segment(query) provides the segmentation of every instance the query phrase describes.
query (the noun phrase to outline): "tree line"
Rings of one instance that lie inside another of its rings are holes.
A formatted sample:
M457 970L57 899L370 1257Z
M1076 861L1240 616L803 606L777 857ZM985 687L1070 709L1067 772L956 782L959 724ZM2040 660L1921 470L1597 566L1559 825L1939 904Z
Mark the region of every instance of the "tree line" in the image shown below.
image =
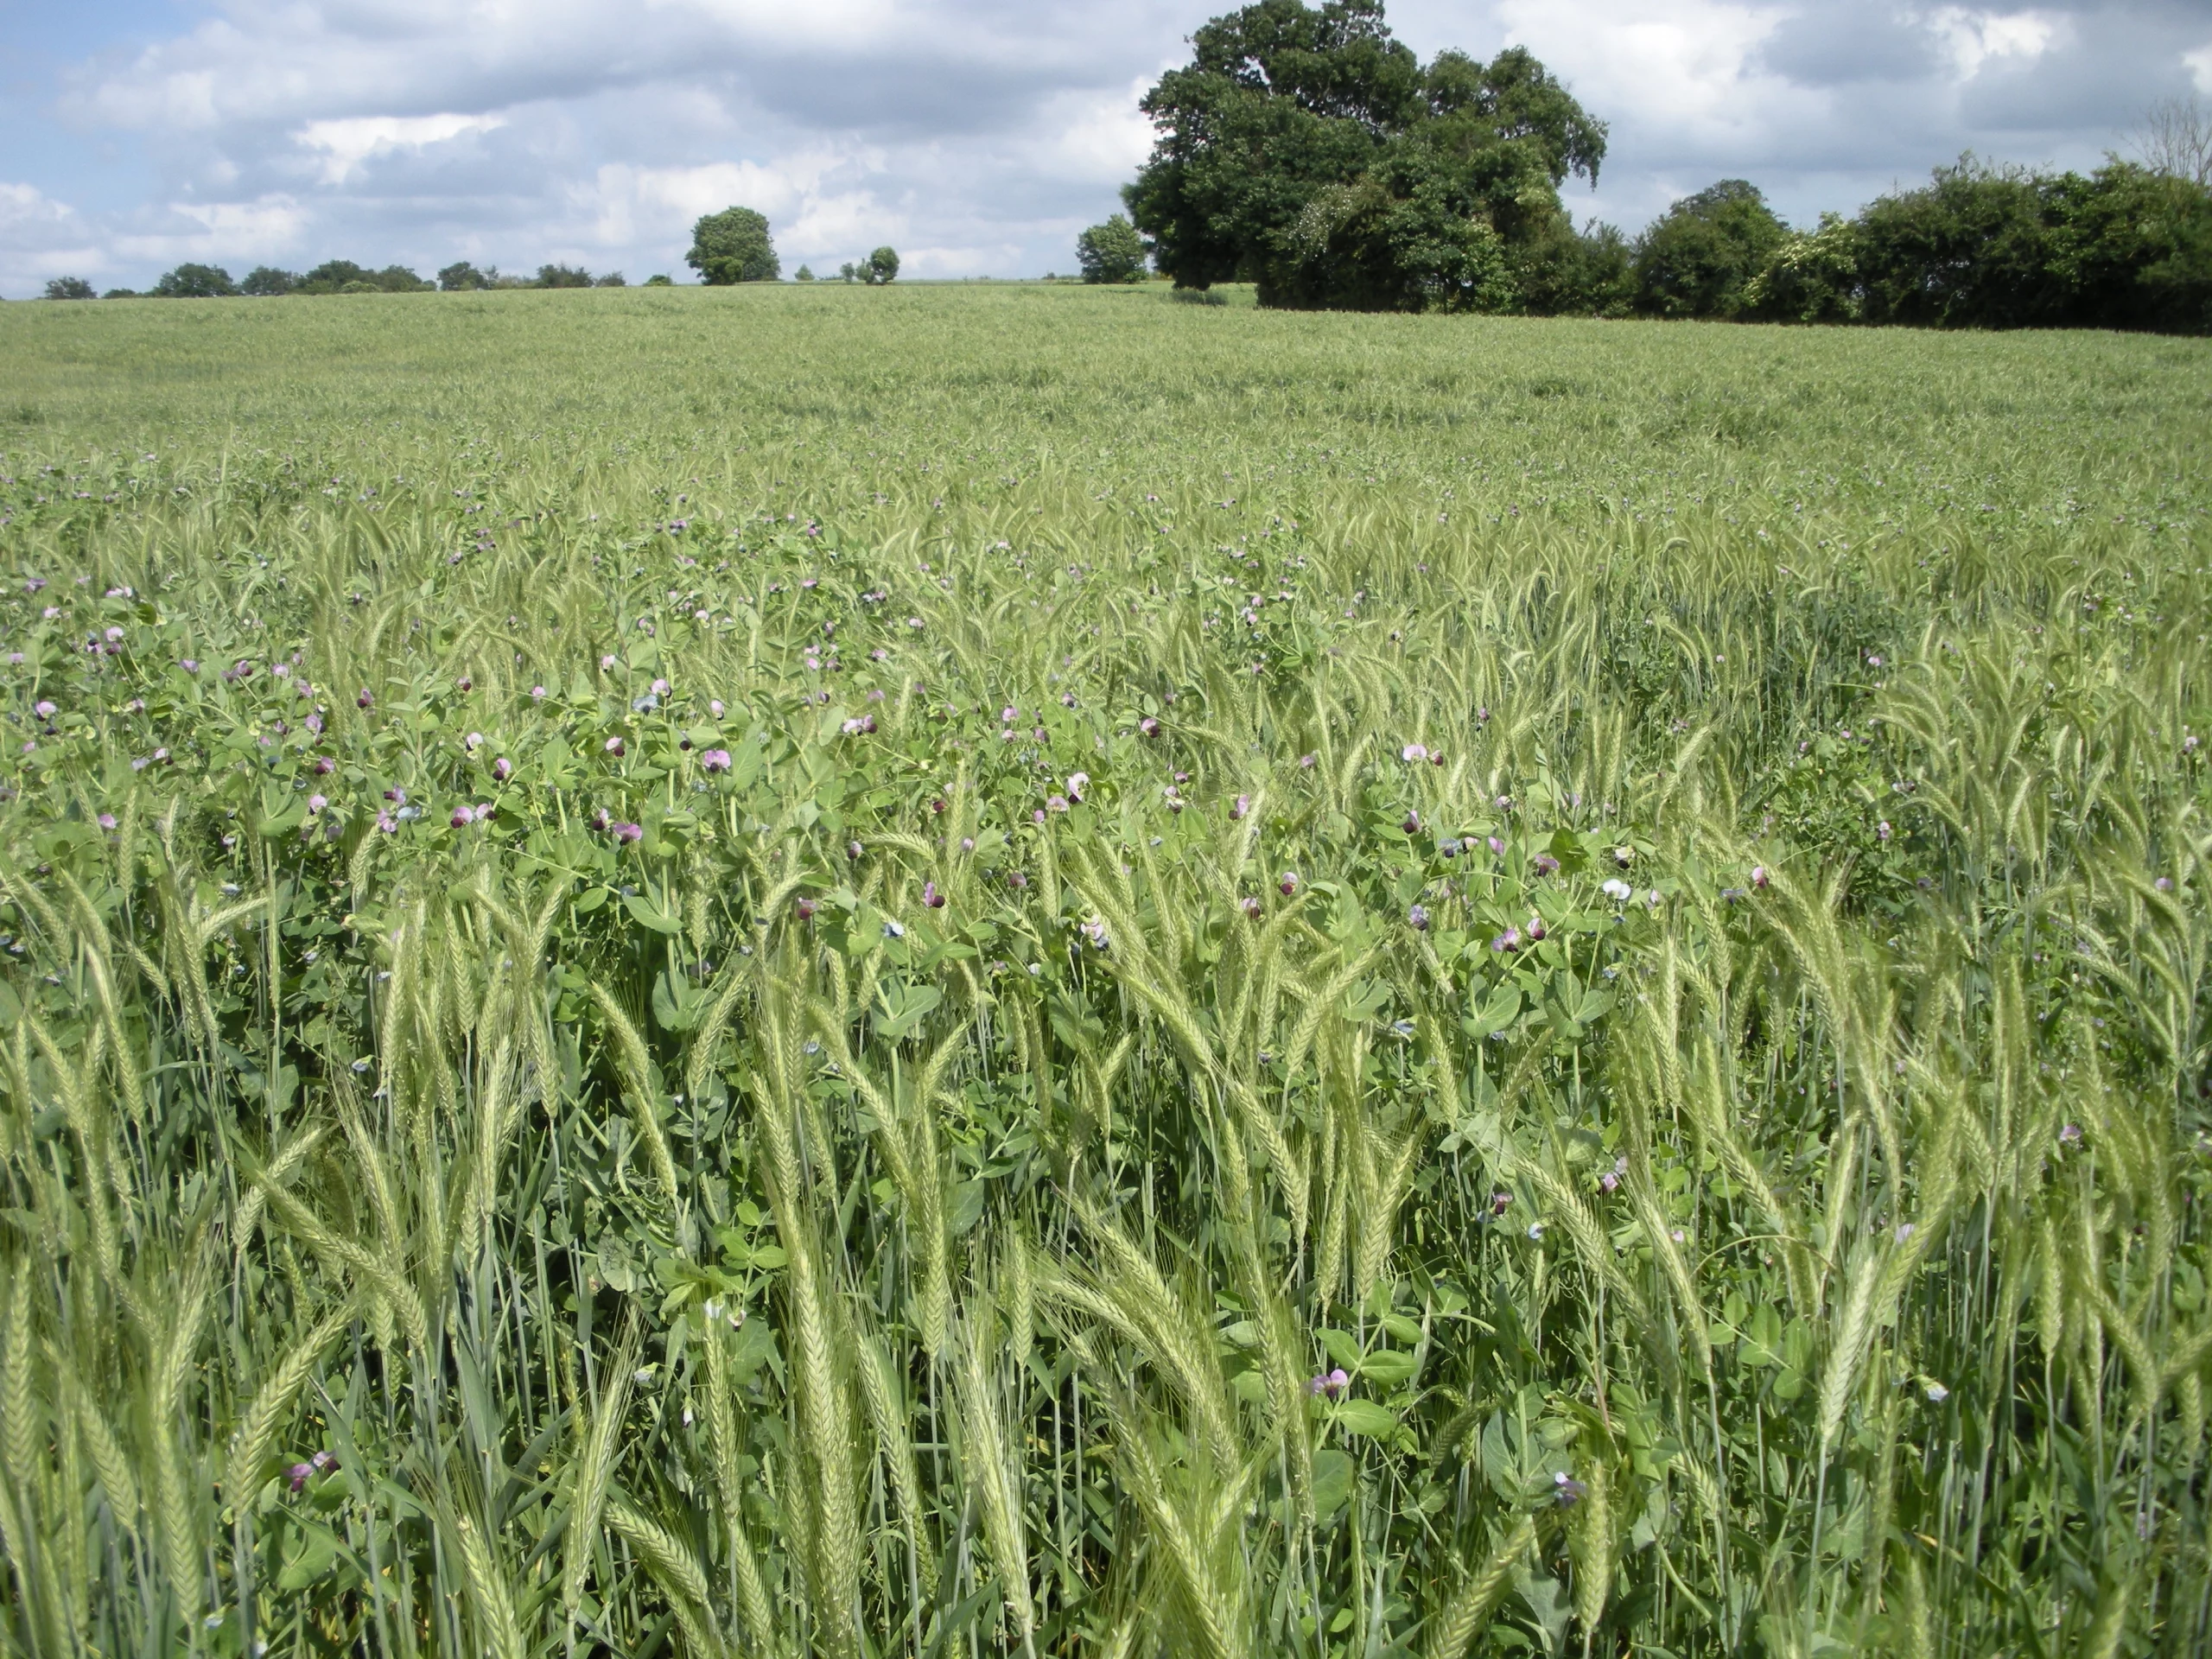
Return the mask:
M1510 48L1486 64L1447 50L1425 66L1389 31L1381 0L1263 0L1210 21L1192 36L1192 60L1163 76L1141 105L1159 133L1149 159L1123 193L1128 211L1084 233L1077 253L1090 281L1133 280L1149 260L1184 289L1249 281L1264 306L1359 310L1450 310L1999 327L2084 326L2196 333L2212 331L2212 149L2203 113L2192 102L2154 111L2143 164L2116 158L2088 175L1992 165L1970 156L1936 172L1929 186L1881 197L1851 219L1826 214L1813 230L1792 230L1747 181L1726 180L1681 201L1634 239L1605 224L1576 228L1559 195L1571 175L1597 181L1607 131L1528 51Z
M144 297L185 298L459 291L505 289L548 289L627 286L626 276L619 270L595 276L582 267L554 263L541 265L533 277L502 273L495 265L480 268L468 262L457 262L439 270L435 282L424 280L411 269L395 264L376 270L346 260L332 260L301 273L263 264L236 281L224 266L185 263L163 274L150 290L112 288L101 294L89 283L77 276L57 277L46 283L45 298L60 300ZM659 274L646 279L646 286L670 285L671 277Z

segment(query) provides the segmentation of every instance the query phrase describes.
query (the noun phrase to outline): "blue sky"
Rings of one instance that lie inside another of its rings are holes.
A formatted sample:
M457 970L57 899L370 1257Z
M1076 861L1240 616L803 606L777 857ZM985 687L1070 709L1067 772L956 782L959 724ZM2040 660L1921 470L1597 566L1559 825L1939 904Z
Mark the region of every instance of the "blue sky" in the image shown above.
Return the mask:
M786 267L834 265L889 241L914 276L1031 275L1071 267L1074 233L1109 212L1150 140L1135 103L1216 6L1182 0L109 0L58 5L0 0L0 297L27 298L64 271L106 285L143 286L179 260L303 267L333 257L431 270L461 257L524 271L554 258L641 276L681 267L693 217L737 200L769 213ZM1599 189L1571 189L1573 210L1635 230L1676 198L1725 176L1750 178L1796 223L1916 180L1965 149L2027 163L2094 166L2159 98L2212 94L2212 6L2204 0L2075 0L2027 7L1812 0L1395 0L1390 22L1424 58L1447 45L1486 56L1509 42L1529 46L1612 130Z

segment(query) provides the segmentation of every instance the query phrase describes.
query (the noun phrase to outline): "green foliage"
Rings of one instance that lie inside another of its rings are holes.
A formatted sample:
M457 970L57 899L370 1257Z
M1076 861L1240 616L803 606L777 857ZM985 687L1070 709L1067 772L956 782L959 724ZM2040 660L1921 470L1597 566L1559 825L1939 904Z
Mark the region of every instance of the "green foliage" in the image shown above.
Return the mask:
M794 272L794 280L801 283L815 282L816 276L809 266L804 264Z
M100 297L106 298L128 298L139 296L137 290L126 288L115 288L105 291Z
M1389 31L1379 0L1331 0L1316 11L1294 0L1267 0L1211 21L1192 37L1193 61L1162 77L1141 105L1160 134L1151 157L1125 193L1135 226L1152 244L1156 265L1181 288L1251 280L1263 305L1338 309L1510 308L1519 301L1513 265L1573 236L1559 203L1558 188L1571 172L1596 180L1605 133L1525 49L1510 48L1487 66L1446 51L1425 68ZM1574 282L1534 272L1533 292L1575 288Z
M96 297L96 291L90 283L82 278L65 276L48 280L43 297L49 300L71 300L91 299Z
M436 276L437 286L442 291L468 291L489 287L496 272L480 271L471 262L459 261L441 269Z
M594 286L604 288L621 288L628 285L626 276L619 270L607 272L594 280Z
M423 282L411 270L395 264L373 271L348 260L327 261L303 274L292 291L305 295L387 292L397 293L429 291L432 285Z
M868 285L886 285L896 280L899 268L899 258L895 250L886 245L874 250L856 268L855 274L859 281Z
M557 264L543 264L538 268L534 286L543 289L588 288L594 285L590 273L582 267Z
M301 279L296 273L266 265L255 267L238 285L238 292L243 295L255 296L279 296L291 293L298 288Z
M704 215L695 224L693 245L685 260L711 286L776 280L780 271L766 217L751 209L733 206L718 213Z
M1077 261L1084 281L1094 283L1126 283L1141 281L1145 275L1147 255L1142 238L1125 214L1117 213L1083 232L1077 239Z
M1789 238L1788 227L1767 207L1762 193L1743 180L1724 181L1676 202L1638 237L1634 255L1637 308L1662 317L1733 318L1747 310L1747 287Z
M226 297L238 295L239 290L226 269L188 262L163 274L150 293L156 297L181 298Z
M646 278L643 287L669 287L674 285L672 277L664 273L658 273Z
M497 306L0 308L10 390L46 411L0 464L0 627L12 671L0 774L0 1642L20 1652L923 1654L2197 1653L2208 1645L2204 1419L2212 1042L2206 347L2121 336L1666 329L1187 307L1122 288L899 289L850 307L798 293L514 296Z
M2088 327L2199 334L2212 331L2212 187L2114 160L2089 176L1992 167L1969 158L1936 173L1929 187L1878 199L1850 222L1828 214L1813 233L1784 237L1735 302L1701 310L1686 302L1685 315L1753 315L1783 321L1871 322L1953 327Z

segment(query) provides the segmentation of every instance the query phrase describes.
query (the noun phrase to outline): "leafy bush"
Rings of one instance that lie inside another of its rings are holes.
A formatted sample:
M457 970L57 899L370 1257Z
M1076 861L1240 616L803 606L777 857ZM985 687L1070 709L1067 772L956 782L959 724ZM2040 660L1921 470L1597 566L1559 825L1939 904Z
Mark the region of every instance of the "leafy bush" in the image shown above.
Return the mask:
M81 278L73 276L60 276L48 280L45 286L44 297L49 300L79 300L96 298L96 292L92 284Z
M543 289L588 288L594 284L589 271L581 267L558 264L544 264L538 268L534 286Z
M459 261L441 269L436 276L437 285L442 291L468 291L487 288L497 271L480 271L471 262Z
M766 218L754 210L735 206L703 216L695 224L693 245L685 259L708 285L728 285L740 283L775 281L780 273Z
M242 295L258 296L280 296L296 291L302 279L296 273L265 265L255 267L239 284L239 291Z
M1649 314L1667 317L1733 318L1747 309L1746 289L1789 235L1787 226L1769 209L1760 191L1745 181L1724 181L1676 202L1637 239L1634 254L1637 308Z

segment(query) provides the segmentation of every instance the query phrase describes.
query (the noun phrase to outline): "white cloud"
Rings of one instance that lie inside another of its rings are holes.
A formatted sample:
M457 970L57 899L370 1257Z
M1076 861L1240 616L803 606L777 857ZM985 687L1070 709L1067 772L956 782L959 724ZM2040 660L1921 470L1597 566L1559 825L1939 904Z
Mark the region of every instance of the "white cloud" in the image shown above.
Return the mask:
M2212 42L2208 42L2205 46L2184 54L2183 62L2190 70L2197 89L2212 95Z
M342 118L309 122L293 135L297 143L325 153L320 170L322 183L340 186L370 157L403 148L417 150L466 135L488 132L505 124L502 116L444 113L414 117L378 116Z
M1962 78L1974 77L1992 60L2036 59L2050 49L2060 35L2063 21L2033 11L2004 14L1953 6L1940 9L1927 17L1928 27L1945 43Z

